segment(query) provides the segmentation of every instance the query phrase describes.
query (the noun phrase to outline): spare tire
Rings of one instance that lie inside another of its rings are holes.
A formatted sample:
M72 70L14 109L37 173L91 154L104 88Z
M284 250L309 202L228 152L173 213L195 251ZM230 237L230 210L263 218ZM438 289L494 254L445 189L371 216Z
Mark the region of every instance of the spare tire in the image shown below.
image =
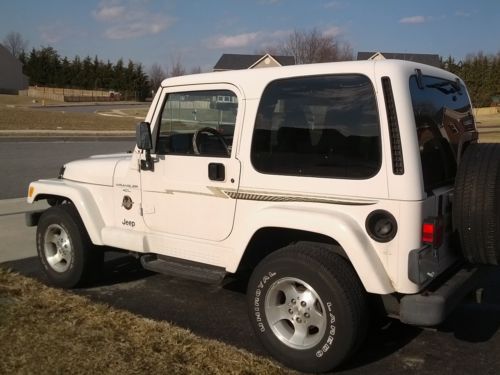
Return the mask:
M473 264L500 265L500 144L471 144L466 149L461 159L456 177L453 204L453 218L454 228L458 233L463 253L466 259Z

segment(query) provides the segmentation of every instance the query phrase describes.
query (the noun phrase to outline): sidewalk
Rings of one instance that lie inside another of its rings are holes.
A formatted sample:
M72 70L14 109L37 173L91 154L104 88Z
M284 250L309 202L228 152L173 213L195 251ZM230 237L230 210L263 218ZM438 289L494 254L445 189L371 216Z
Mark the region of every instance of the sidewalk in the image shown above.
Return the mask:
M26 202L26 198L0 200L0 263L30 257L36 256L36 245L35 241L36 227L27 227L25 223L25 212L44 209L48 207L45 201L35 203L31 205Z

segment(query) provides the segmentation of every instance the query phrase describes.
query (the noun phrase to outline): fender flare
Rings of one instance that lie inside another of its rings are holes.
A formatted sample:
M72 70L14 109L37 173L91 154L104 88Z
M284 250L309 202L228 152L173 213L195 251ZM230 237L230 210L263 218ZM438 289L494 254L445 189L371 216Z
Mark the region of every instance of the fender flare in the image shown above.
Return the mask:
M276 206L262 209L255 213L255 218L249 217L250 223L258 223L258 226L249 225L245 235L247 247L256 232L267 227L277 227L311 232L321 234L334 239L343 248L365 288L367 292L379 294L389 294L395 292L395 288L382 262L367 235L352 217L338 212L334 213L328 210L303 208L298 211L297 207ZM308 220L304 220L304 215L308 216Z
M105 224L99 209L92 195L84 185L78 184L67 184L64 180L54 179L49 180L41 180L31 183L29 188L28 203L32 203L40 199L44 199L51 196L55 196L67 198L68 200L72 201L80 216L91 240L94 245L103 245L101 230L104 228Z

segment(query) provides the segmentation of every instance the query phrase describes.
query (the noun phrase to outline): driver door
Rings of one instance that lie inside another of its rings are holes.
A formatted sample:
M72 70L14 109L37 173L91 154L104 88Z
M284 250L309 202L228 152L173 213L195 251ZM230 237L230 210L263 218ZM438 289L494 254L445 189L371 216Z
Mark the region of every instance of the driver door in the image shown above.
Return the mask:
M236 87L226 84L211 84L163 89L162 98L158 105L153 122L153 149L154 171L141 171L142 203L145 224L154 232L205 240L220 241L228 237L232 229L236 203L235 199L230 198L230 193L238 190L240 171L240 164L236 157L236 140L240 130L243 117L243 96Z

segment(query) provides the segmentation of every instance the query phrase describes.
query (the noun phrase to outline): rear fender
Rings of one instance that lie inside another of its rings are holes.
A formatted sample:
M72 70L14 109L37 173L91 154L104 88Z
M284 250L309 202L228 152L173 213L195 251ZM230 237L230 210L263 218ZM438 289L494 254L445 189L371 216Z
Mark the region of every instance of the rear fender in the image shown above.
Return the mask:
M367 235L354 219L347 215L342 213L325 210L303 208L299 210L295 207L285 207L269 207L257 212L254 223L259 223L259 228L253 228L253 232L248 237L250 242L253 235L260 229L266 227L278 227L298 230L321 234L329 237L336 241L344 250L365 288L369 293L386 294L394 292L395 288L375 249L370 242Z

